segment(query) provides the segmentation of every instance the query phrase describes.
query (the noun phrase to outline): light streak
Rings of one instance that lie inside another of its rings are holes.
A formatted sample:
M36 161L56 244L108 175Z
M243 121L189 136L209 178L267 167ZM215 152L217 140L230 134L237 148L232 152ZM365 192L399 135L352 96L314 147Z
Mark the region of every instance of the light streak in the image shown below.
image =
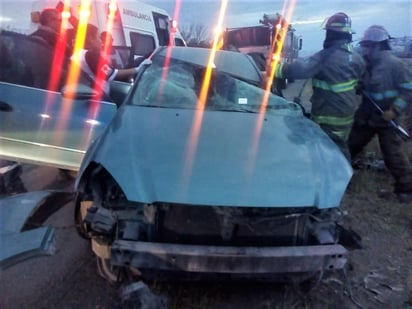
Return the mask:
M95 126L100 124L100 122L94 119L88 119L84 122L90 125Z
M71 118L72 110L74 103L74 97L66 97L61 100L60 110L60 114L56 117L61 120L57 122L55 132L61 132L61 134L54 134L55 143L58 145L62 145L65 138L65 133L69 133L67 129L69 125L67 125ZM89 19L80 17L78 21L77 28L75 32L76 34L74 40L74 46L72 54L76 57L81 51L84 47L86 31L87 26ZM65 83L67 85L74 85L78 84L79 79L80 75L80 67L76 61L71 61ZM82 0L80 4L79 15L83 14L86 15L84 12L90 11L90 0ZM64 4L64 10L69 10L70 6L70 0L66 0ZM67 26L69 25L65 24Z
M172 49L171 48L174 44L174 32L173 30L170 36L169 43L166 52L165 61L163 65L162 75L161 78L161 82L158 88L157 93L157 98L159 98L163 96L164 88L167 78L169 68ZM176 0L175 5L173 16L173 20L178 20L179 14L180 12L181 2L180 0Z
M257 151L259 147L260 137L265 117L268 99L271 92L273 80L275 76L275 71L277 66L281 60L281 54L285 38L288 30L289 24L287 21L292 19L293 12L296 4L296 0L290 0L292 1L284 0L281 13L281 27L276 27L280 24L276 25L274 38L272 42L271 53L268 58L270 62L266 72L266 82L265 91L261 102L260 109L256 124L254 135L252 142L250 156L250 160L248 160L248 169L250 176L254 169Z
M183 190L187 188L192 172L194 161L195 154L196 152L203 118L203 114L209 91L210 84L210 80L212 75L212 71L215 66L214 62L216 51L220 38L219 33L215 33L214 39L211 51L209 57L207 67L204 76L201 88L197 105L199 112L195 112L190 136L187 142L186 151L186 157L184 169L182 182L184 182L182 186ZM221 29L223 24L224 19L228 2L228 0L222 0L219 13L218 22L215 28Z

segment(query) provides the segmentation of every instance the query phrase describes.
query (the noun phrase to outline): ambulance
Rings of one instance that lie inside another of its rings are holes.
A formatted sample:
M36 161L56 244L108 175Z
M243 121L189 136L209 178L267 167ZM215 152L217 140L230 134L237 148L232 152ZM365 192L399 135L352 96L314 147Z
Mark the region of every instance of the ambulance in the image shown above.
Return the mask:
M98 27L100 32L106 31L112 34L113 40L112 61L119 68L123 68L133 64L133 61L140 57L147 57L156 47L169 45L186 46L185 41L177 28L177 24L165 10L139 1L121 0L100 0L96 1L86 0L71 0L61 1L51 0L29 1L2 1L2 9L0 13L0 29L27 34L34 32L39 26L40 13L44 8L55 7L62 12L62 17L67 19L74 18L80 21L86 21ZM66 23L68 37L74 40L75 36L75 31L70 23Z

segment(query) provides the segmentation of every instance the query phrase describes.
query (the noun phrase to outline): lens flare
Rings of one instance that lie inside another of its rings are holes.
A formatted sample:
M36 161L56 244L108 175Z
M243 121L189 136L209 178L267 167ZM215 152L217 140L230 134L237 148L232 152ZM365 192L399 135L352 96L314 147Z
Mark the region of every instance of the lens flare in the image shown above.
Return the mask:
M182 187L184 191L188 186L192 172L192 169L196 152L203 118L203 113L209 91L210 81L212 73L213 68L215 68L214 61L216 53L217 46L219 41L219 34L215 34L213 43L211 51L209 56L208 63L203 79L199 97L197 104L200 112L196 112L193 120L191 134L187 142L186 151L186 159L183 176L182 183ZM223 23L225 16L228 0L222 0L221 2L218 20L216 28L222 28Z

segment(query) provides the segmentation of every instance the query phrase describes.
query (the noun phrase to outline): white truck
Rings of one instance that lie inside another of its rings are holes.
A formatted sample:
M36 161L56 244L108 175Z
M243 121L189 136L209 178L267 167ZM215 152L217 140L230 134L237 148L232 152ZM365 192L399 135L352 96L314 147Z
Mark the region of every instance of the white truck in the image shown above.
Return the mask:
M27 34L34 32L39 25L40 12L46 7L55 7L61 9L63 18L69 18L71 15L80 20L88 17L88 22L98 27L100 32L107 31L112 34L113 42L112 60L120 68L125 67L137 57L141 56L145 57L157 47L170 45L185 46L185 42L177 28L176 24L165 10L139 1L123 0L73 0L64 2L56 0L22 1L2 0L2 9L0 13L0 29ZM68 37L74 38L75 34L71 25L68 23L67 31Z

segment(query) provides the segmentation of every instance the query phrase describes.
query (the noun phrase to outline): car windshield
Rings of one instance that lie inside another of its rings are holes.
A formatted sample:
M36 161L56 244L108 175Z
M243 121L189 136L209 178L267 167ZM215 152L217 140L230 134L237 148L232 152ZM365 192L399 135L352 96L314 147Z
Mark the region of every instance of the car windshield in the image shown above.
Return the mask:
M206 68L195 64L171 59L167 70L164 69L165 58L159 56L152 60L152 64L146 68L138 82L136 90L132 96L131 101L132 105L169 108L195 109L200 108L201 104L198 104L204 78L206 72ZM258 113L261 109L262 102L265 98L265 90L247 82L247 75L244 80L221 71L217 68L214 68L211 75L205 107L206 110L213 110ZM293 113L300 112L299 107L294 103L270 93L267 96L267 112L280 113Z

